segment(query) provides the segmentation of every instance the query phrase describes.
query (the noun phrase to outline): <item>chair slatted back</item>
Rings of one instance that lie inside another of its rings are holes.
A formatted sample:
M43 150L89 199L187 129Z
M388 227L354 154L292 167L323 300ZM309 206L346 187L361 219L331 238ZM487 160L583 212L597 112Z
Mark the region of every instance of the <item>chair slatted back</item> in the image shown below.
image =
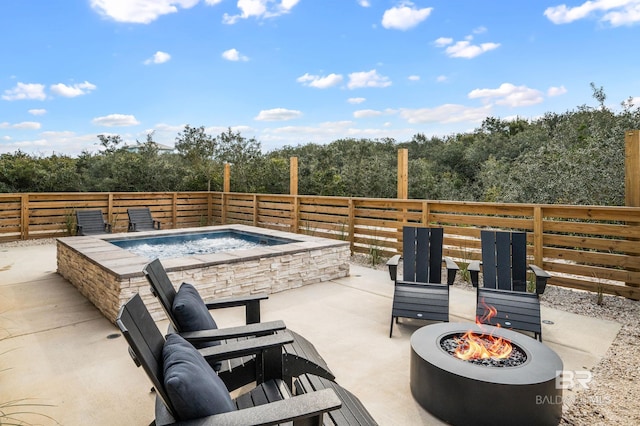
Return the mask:
M149 208L128 208L127 211L130 223L135 224L135 229L139 231L142 230L154 230L154 222Z
M435 228L415 227L405 226L403 229L403 280L424 283L441 283L443 251L443 228Z
M172 308L175 297L177 293L165 269L159 259L155 259L143 267L143 272L150 284L152 293L156 296L175 330L179 332L181 331L173 317Z
M527 260L526 255L526 233L522 232L513 232L486 230L481 230L481 236L483 283L485 288L491 288L503 290L518 291L526 291Z
M129 345L129 351L138 366L142 366L152 383L158 395L172 413L176 413L164 388L162 351L165 339L157 327L140 296L136 294L122 306L116 319L117 324Z
M102 234L107 233L106 227L106 223L104 219L102 210L96 209L80 209L76 211L76 218L77 224L81 226L81 231L82 235Z

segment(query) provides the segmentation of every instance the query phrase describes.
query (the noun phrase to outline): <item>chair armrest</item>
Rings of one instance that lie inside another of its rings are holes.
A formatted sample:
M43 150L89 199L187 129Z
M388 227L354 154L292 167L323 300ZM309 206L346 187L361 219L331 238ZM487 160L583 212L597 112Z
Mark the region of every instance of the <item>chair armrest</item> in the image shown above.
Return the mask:
M443 256L443 262L445 263L447 271L447 284L449 285L453 285L457 273L459 269L459 266L450 258L445 256L444 258Z
M389 273L391 281L396 281L397 279L397 269L399 262L401 258L401 255L395 255L389 259L386 263L389 269Z
M467 271L469 272L473 287L477 288L479 284L479 275L481 263L481 261L473 261L468 264Z
M543 294L546 288L548 278L552 276L541 268L535 265L529 265L529 269L533 271L536 281L536 294Z
M83 229L82 225L76 225L76 235L82 235L82 227Z
M285 345L294 341L290 333L286 332L248 339L240 340L219 345L203 348L198 350L205 359L211 364L217 362L240 357L259 354L265 351L276 348L280 348Z
M244 409L177 423L184 426L210 426L231 425L242 426L273 425L298 420L309 419L309 422L303 424L322 424L322 417L324 413L341 408L342 403L333 389L325 389L295 396L290 398Z
M260 301L268 299L268 295L264 293L248 296L242 296L217 300L206 303L207 309L211 310L214 309L245 306L246 324L259 323L260 321Z
M160 230L161 224L161 222L157 220L154 219L153 222L153 227L159 230Z
M198 343L212 341L229 339L252 336L263 336L273 334L277 331L285 330L287 325L281 320L274 321L247 325L243 326L224 328L225 329L208 330L185 332L179 333L183 338L191 343Z

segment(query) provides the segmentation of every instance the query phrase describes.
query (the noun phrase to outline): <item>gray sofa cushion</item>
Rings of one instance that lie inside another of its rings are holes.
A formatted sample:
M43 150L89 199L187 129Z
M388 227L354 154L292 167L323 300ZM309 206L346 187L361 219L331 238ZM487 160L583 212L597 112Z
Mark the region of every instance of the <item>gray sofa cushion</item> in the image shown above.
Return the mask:
M163 359L164 385L170 400L180 420L187 420L237 410L226 387L222 381L198 351L189 343L177 334L170 334L167 338L163 348Z
M183 283L180 287L174 299L172 311L180 331L196 331L218 329L217 324L209 312L205 303L194 286L188 283ZM221 344L219 341L213 341L198 344L195 346L199 348Z

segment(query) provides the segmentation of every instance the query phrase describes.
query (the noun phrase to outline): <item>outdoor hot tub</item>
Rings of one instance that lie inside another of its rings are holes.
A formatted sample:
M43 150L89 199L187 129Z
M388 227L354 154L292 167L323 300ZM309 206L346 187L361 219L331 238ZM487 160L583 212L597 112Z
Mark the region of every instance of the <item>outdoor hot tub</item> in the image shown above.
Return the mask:
M133 294L140 293L155 319L161 319L165 316L159 304L149 291L149 285L142 272L143 267L156 256L160 258L174 284L189 282L195 285L205 300L259 293L274 293L297 287L347 276L349 272L350 247L347 242L242 225L224 225L218 226L89 236L67 237L57 239L57 259L58 273L69 281L111 321L115 321L119 309ZM145 250L143 244L161 244L204 239L221 233L255 244L230 248L212 253L200 249L180 255L158 254L151 246ZM143 247L136 250L131 247Z

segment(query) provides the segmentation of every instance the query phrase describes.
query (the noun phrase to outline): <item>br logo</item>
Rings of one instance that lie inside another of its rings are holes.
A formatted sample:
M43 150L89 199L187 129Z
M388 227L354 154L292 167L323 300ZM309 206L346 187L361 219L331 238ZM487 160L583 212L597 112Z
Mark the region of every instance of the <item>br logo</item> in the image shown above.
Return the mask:
M583 389L589 389L589 384L592 380L592 372L585 370L579 370L575 371L569 370L564 370L560 372L561 374L556 377L556 389L572 389L576 387L579 387Z

